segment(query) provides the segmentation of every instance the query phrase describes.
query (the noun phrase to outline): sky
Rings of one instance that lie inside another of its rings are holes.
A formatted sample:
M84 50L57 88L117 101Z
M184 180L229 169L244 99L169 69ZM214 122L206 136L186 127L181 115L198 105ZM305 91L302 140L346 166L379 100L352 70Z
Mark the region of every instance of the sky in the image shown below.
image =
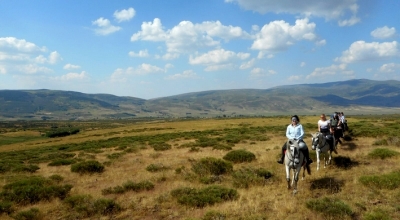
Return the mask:
M149 99L202 91L240 89L266 89L282 85L308 84L341 81L353 79L400 80L400 1L396 0L279 0L120 0L116 1L94 0L0 0L0 90L19 90L42 89L74 91L92 94L100 93Z

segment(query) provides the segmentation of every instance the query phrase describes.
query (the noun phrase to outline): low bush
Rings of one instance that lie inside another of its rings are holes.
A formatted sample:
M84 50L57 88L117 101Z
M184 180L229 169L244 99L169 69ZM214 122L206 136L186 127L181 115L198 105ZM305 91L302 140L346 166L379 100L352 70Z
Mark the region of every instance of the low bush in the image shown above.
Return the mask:
M136 183L132 182L133 181L129 181L120 186L110 187L102 190L102 194L104 195L113 194L122 194L128 191L133 191L138 192L146 190L148 191L154 189L154 185L152 182L148 181L144 181Z
M14 211L12 207L12 202L6 201L0 201L0 216L3 213L9 214L13 212Z
M366 186L371 187L378 189L387 189L391 190L396 189L400 187L400 171L395 171L397 172L392 172L387 174L379 175L360 176L359 180L362 184Z
M40 209L35 208L31 208L31 209L25 211L21 211L17 213L14 217L14 219L19 220L38 220L43 219L43 217L39 210Z
M170 168L166 167L162 164L151 164L147 166L146 169L147 171L152 172L157 172L169 169Z
M178 203L189 206L194 207L200 207L198 208L204 207L208 205L212 205L216 203L220 203L225 201L234 200L238 198L238 194L236 190L223 187L222 186L214 185L201 189L187 188L189 187L179 188L170 192L172 196L177 199Z
M243 149L239 150L236 150L228 152L223 158L224 159L232 162L235 163L250 162L256 159L256 157L253 153Z
M385 148L377 148L368 154L368 156L375 159L377 158L384 159L396 156L400 153L396 151L395 151Z
M233 168L233 165L229 162L223 160L210 157L206 157L208 158L203 158L199 160L201 161L196 161L192 162L192 171L201 176L212 175L221 175L223 174L232 172Z
M49 163L48 166L61 166L70 165L76 163L76 160L74 159L58 159L60 160L56 160Z
M107 155L107 158L111 160L115 160L118 159L124 155L126 153L114 153Z
M166 143L159 143L151 145L155 151L162 151L169 150L173 147L170 144Z
M202 220L213 220L222 219L226 219L227 216L224 214L217 211L210 210L212 211L208 211L202 218Z
M233 181L233 186L239 188L248 188L253 185L264 185L266 179L268 179L272 177L272 173L262 168L257 169L249 168L242 168L238 170L237 170L232 173Z
M349 205L338 199L325 197L321 199L316 199L308 200L306 203L306 207L314 211L321 213L325 218L326 219L342 219L346 216L351 216L353 215L353 211L351 209Z
M97 161L89 160L91 161L86 161L74 164L71 166L71 170L72 172L76 172L81 174L88 173L102 173L104 170L104 165L103 165Z
M33 204L45 200L49 201L53 198L57 198L64 199L70 191L72 187L71 185L57 185L54 181L38 176L32 176L7 184L3 186L3 190L0 195L2 199L6 201L10 201L14 202L18 204Z
M102 199L94 200L91 195L77 195L66 198L64 201L75 213L70 213L70 215L76 218L85 218L90 217L97 214L104 215L108 215L115 214L121 211L122 209L119 204L112 200L108 199Z
M378 208L378 209L373 210L364 214L363 219L364 220L390 220L393 218L390 218L389 213L383 210Z

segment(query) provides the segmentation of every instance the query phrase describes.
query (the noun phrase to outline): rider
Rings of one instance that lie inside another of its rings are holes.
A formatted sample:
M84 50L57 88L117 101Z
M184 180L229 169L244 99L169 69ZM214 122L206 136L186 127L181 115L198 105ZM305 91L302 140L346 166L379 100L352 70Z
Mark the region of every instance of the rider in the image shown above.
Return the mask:
M286 132L286 137L289 139L293 139L298 141L300 150L302 151L305 157L307 162L307 166L313 162L310 158L309 156L309 152L308 148L306 144L303 140L304 132L302 125L300 124L300 120L298 116L294 114L291 118L292 123L288 125ZM281 158L277 162L281 164L283 164L284 160L285 152L287 148L287 142L285 142L282 147L282 154Z
M331 122L331 133L333 133L337 143L343 144L342 143L340 139L342 136L343 138L343 133L341 125L342 123L340 119L339 120L339 115L336 113L334 113L333 118L332 117L330 124Z
M336 154L337 152L335 148L334 150L333 144L334 146L333 140L333 136L332 136L330 128L331 128L330 120L326 120L326 116L325 114L321 114L320 119L318 122L318 131L323 134L325 135L326 139L327 140L330 147L330 150L335 152Z

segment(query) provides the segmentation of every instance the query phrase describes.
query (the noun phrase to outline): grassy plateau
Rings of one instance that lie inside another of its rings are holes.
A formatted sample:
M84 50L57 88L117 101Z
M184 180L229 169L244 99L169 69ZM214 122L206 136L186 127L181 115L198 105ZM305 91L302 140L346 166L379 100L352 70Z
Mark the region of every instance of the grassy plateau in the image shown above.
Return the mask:
M297 195L287 189L284 166L277 163L282 144L286 141L285 132L290 120L290 115L284 116L209 119L143 120L41 121L0 121L0 219L176 219L197 220L232 219L400 219L400 115L358 115L347 116L349 129L338 146L338 154L334 154L330 165L317 171L315 153L311 148L311 133L316 132L319 116L299 116L307 135L305 139L314 163L310 165L312 173L299 181Z

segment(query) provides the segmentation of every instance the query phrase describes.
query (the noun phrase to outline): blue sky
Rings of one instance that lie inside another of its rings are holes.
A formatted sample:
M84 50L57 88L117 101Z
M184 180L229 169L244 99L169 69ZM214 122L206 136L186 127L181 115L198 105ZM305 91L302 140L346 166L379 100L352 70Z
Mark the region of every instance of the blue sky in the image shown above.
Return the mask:
M41 0L0 0L0 89L45 89L75 91L94 94L101 93L150 99L198 91L236 89L267 89L275 86L310 83L320 83L353 79L400 80L400 0L337 0L333 1L307 0L302 1L294 0L145 0L96 1L92 0L47 1Z

